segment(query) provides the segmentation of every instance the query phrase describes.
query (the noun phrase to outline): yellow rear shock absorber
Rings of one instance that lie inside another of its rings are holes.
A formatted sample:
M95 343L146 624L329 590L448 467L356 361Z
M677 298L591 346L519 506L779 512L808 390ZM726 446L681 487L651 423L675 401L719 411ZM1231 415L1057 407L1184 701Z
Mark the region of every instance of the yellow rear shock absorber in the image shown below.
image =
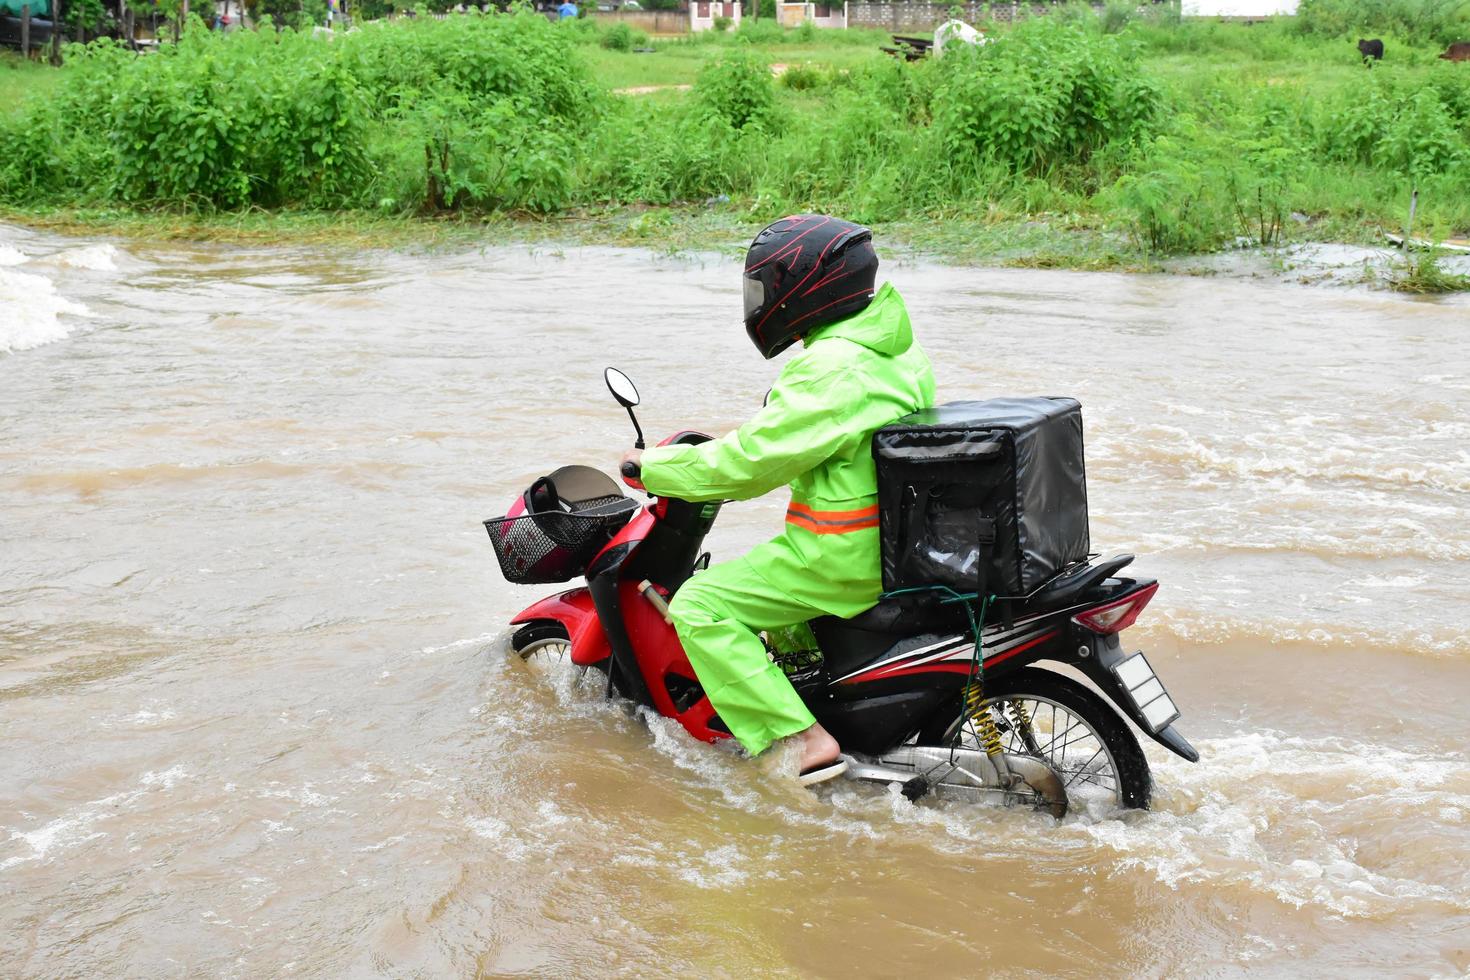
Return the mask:
M971 684L967 694L967 712L973 721L980 744L992 759L996 759L1003 751L1000 735L998 731L990 707L984 704L983 683Z
M1022 702L1018 699L1008 702L1008 704L1020 735L1028 751L1039 756L1041 751L1036 741L1030 717Z

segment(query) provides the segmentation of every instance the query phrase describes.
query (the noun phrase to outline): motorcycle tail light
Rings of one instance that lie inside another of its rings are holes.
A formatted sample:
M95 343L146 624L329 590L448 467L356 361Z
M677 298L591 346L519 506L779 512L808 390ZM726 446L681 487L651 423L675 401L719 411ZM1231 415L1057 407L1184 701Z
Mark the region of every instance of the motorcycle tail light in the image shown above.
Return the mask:
M1089 609L1074 616L1073 621L1099 634L1107 635L1117 633L1131 626L1158 590L1158 583L1154 583L1121 599Z

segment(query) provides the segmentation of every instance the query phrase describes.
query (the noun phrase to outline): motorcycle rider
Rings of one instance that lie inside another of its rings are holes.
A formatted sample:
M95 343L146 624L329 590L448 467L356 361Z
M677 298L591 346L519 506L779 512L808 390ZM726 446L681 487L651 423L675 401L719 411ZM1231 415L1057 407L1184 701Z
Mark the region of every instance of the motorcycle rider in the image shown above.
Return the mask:
M771 661L757 633L827 615L852 617L874 605L881 590L876 472L869 445L874 430L933 403L935 384L929 360L914 338L903 300L890 283L874 291L878 263L868 228L825 215L795 215L772 223L756 236L747 252L744 275L744 322L749 339L768 360L801 339L805 348L785 364L764 408L738 429L706 444L657 447L624 455L641 467L641 478L627 481L656 495L696 501L756 498L787 483L793 492L783 532L740 558L713 567L684 583L670 603L675 629L708 698L734 737L753 755L788 735L801 739L801 783L806 786L842 774L838 742L813 718L780 668Z

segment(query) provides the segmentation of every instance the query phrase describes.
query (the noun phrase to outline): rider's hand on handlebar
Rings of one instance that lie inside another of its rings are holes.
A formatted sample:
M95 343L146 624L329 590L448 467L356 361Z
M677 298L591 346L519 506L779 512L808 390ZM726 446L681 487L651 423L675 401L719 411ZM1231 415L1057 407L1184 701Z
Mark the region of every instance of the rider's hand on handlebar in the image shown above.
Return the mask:
M639 490L646 490L641 480L641 450L635 449L625 453L620 461L619 470L623 480L627 485Z

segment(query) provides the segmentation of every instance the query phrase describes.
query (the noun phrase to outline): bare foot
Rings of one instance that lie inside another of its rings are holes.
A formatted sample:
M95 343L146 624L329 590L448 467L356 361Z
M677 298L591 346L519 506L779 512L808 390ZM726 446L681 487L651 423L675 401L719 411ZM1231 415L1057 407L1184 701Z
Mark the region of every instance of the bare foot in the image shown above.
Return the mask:
M802 749L800 761L800 771L805 772L837 762L840 752L839 743L818 722L797 735Z

